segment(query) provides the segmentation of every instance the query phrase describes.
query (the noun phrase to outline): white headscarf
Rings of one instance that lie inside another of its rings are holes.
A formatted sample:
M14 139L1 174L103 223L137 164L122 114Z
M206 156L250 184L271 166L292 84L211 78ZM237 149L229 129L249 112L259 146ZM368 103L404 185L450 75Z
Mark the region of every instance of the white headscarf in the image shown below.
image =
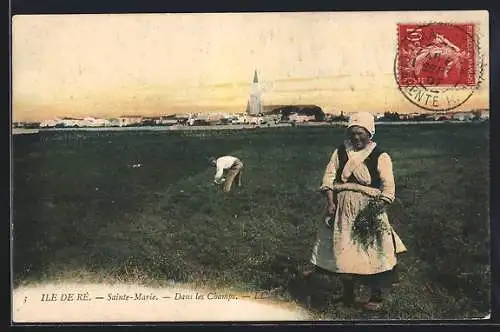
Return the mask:
M371 114L367 112L360 112L354 114L350 116L349 120L348 129L352 126L359 126L364 128L370 133L372 137L375 133L375 123L374 116Z

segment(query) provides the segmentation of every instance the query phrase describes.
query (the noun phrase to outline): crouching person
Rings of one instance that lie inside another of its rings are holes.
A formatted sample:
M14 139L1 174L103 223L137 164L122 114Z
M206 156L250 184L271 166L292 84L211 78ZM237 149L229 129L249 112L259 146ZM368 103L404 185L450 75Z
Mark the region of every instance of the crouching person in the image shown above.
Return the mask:
M213 157L209 158L209 163L214 167L216 167L216 173L213 181L217 184L221 184L223 181L224 172L226 171L226 178L225 183L223 188L224 192L230 192L232 187L233 182L236 181L238 187L241 187L242 184L241 179L244 166L242 162L239 158L232 156L224 156L217 158Z

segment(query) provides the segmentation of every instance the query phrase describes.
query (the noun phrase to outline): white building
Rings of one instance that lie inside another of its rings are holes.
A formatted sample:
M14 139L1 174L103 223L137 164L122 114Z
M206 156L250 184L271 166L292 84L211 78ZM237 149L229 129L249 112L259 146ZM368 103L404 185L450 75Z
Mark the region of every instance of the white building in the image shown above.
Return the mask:
M265 115L264 117L264 121L266 121L268 123L275 123L275 124L280 122L282 117L282 115L280 114L272 114L268 115Z
M452 115L452 119L454 120L461 121L470 121L474 119L474 114L470 112L457 112Z
M85 117L81 122L81 126L88 127L104 127L106 124L106 120L104 119L92 117Z
M176 118L170 117L162 116L154 120L155 124L160 125L173 125L178 123L178 121Z
M432 121L436 121L440 119L443 115L439 113L430 113L432 114L427 114L425 117L426 120Z
M128 116L119 116L120 126L128 126L141 123L143 117L138 115L130 115Z
M61 124L66 127L78 127L82 126L82 120L84 119L68 117L65 117L61 119L58 124Z
M108 118L104 120L104 126L107 127L116 127L120 126L120 119L116 118Z
M300 115L296 113L293 113L289 115L289 121L294 122L301 123L306 122L313 121L315 120L315 116L313 115L307 116L309 115Z
M481 120L485 120L489 119L490 115L490 114L489 110L485 109L487 110L478 110L479 114L479 119Z
M216 122L221 120L225 118L225 115L221 113L210 113L206 114L200 115L196 118L201 119L210 122Z
M51 119L49 120L45 120L40 123L40 127L44 128L48 128L55 127L61 121L58 119Z
M249 124L260 125L264 122L264 117L260 116L248 116L247 119L247 121Z
M249 120L247 115L238 115L234 117L233 118L232 123L235 124L245 124L249 123Z

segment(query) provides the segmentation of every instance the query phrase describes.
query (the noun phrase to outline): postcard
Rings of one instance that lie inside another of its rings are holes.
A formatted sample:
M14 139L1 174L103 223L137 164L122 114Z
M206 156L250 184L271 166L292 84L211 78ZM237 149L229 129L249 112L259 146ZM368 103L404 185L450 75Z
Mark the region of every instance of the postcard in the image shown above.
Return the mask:
M489 16L487 11L346 12L91 14L73 15L17 15L12 18L12 220L12 322L19 323L227 322L484 319L490 312L489 129Z

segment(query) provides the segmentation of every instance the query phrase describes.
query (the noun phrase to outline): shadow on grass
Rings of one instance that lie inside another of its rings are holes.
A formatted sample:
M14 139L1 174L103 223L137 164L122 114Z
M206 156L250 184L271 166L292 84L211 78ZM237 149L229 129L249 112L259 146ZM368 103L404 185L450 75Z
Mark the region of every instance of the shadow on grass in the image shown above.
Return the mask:
M266 276L273 276L259 284L260 289L275 290L277 295L285 297L297 303L303 307L314 312L319 313L328 311L331 307L341 303L340 296L342 289L338 278L314 272L307 275L304 272L310 267L310 263L284 255L277 255L267 264L260 267L259 270L264 271Z

